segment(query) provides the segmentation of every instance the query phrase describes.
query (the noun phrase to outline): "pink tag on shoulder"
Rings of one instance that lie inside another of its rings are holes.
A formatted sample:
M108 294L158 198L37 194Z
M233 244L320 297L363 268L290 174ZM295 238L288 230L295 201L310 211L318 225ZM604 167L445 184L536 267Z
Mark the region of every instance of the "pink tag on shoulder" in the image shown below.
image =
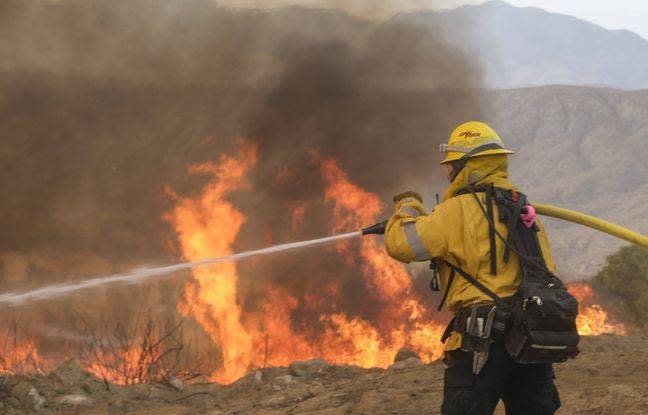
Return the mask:
M536 217L536 211L534 207L530 205L528 205L524 207L526 209L526 213L522 213L520 214L520 218L523 222L526 227L530 228L534 225Z

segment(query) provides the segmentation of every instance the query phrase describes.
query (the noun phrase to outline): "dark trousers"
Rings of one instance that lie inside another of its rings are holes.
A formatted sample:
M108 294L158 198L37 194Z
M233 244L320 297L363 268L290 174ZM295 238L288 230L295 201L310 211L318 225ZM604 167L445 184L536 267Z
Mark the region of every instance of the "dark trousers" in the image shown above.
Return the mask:
M501 342L492 343L488 360L479 375L474 375L472 369L473 355L459 350L450 352L447 360L448 366L445 371L444 384L444 401L441 409L442 415L492 415L500 399L504 402L507 415L553 415L561 405L558 392L554 384L554 372L551 364L522 365L514 362Z

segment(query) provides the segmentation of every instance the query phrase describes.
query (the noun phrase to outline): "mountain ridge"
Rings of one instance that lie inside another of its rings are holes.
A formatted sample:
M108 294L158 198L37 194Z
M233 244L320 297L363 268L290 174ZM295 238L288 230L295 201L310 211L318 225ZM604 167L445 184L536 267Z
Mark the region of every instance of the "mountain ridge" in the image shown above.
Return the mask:
M87 1L88 15L76 13L68 22L66 6L74 9L74 2L46 3L39 0L9 1L17 6L4 8L0 20L0 72L40 70L64 74L71 70L74 75L104 78L128 79L138 84L159 83L197 84L229 86L242 84L250 86L273 77L283 69L271 58L277 47L294 47L298 38L344 41L357 46L371 41L371 34L381 23L336 10L297 6L265 10L237 10L214 7L197 17L195 12L203 3L195 0L173 19L153 13L131 20L130 3L122 2L110 7L98 1ZM439 37L457 51L483 67L484 87L502 89L559 84L566 85L608 86L619 89L648 89L648 40L629 30L611 30L573 16L549 12L536 7L516 7L499 0L494 0L478 5L466 5L455 9L402 13L392 18L391 23L411 23L428 28L430 44L438 43ZM171 8L175 0L165 0L160 8ZM187 27L181 22L195 19L197 27ZM245 50L245 59L241 60L234 52ZM79 42L79 38L94 39L87 45Z
M604 85L624 89L642 89L648 87L648 40L627 29L610 30L591 22L569 15L554 13L535 7L517 7L498 0L494 0L478 5L467 5L454 9L439 11L426 11L401 14L395 19L437 28L446 35L447 41L469 54L475 54L487 72L487 86L494 88L506 88L554 84L595 86ZM472 28L462 36L456 27L463 26ZM466 35L472 44L465 44Z
M512 177L538 202L554 204L603 218L648 235L648 220L641 211L648 203L648 164L644 162L648 157L648 110L648 90L623 91L606 88L563 86L547 86L492 92L484 98L492 103L487 117L509 146L519 151L511 160ZM593 275L610 252L627 243L578 225L552 219L548 221L551 240L560 265L564 272L577 279Z

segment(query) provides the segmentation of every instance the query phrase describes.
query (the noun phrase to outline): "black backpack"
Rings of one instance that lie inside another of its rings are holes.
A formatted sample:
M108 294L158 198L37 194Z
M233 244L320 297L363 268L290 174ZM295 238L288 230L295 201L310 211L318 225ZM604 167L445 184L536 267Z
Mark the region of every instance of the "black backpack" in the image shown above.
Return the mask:
M495 238L501 239L505 245L504 261L509 262L511 251L519 257L521 279L519 290L511 297L502 299L473 277L451 263L444 261L452 271L439 309L443 306L456 275L460 275L491 298L497 306L499 314L505 313L500 319L505 321L504 338L508 353L519 363L558 363L574 357L579 353L578 345L580 338L575 323L578 313L578 302L567 290L564 284L548 269L541 250L537 234L539 229L535 223L531 226L526 226L519 215L527 213L528 200L524 194L511 190L490 186L469 187L457 194L472 194L487 220L489 225L490 257L491 274L497 275ZM508 234L505 238L495 229L495 219L507 224ZM499 218L494 217L493 204L498 206ZM486 207L480 199L478 193L485 193Z

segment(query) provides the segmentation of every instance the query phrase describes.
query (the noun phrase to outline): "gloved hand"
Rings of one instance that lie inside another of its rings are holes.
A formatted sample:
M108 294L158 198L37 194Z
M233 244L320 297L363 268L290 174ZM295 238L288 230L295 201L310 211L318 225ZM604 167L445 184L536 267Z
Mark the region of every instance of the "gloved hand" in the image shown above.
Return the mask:
M395 215L401 219L415 218L422 215L427 215L423 203L422 197L416 192L412 191L408 191L394 196L395 208Z
M423 199L422 198L417 192L411 191L407 191L397 195L393 197L394 203L397 203L405 199L412 198L417 200L421 203L423 203Z

